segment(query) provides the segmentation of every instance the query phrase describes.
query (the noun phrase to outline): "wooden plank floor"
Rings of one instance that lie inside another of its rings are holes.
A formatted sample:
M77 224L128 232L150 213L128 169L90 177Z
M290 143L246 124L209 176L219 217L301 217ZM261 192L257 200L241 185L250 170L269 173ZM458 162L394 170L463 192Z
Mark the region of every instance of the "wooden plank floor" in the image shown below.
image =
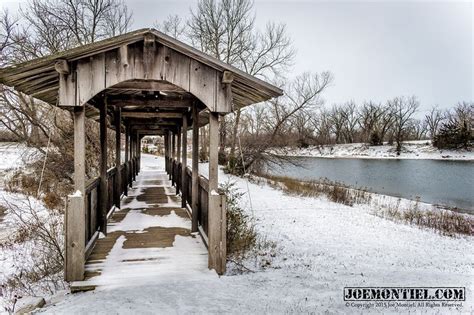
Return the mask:
M140 172L127 197L122 198L121 209L116 210L109 220L107 236L99 238L85 265L85 280L71 283L71 292L91 290L101 286L121 286L150 281L156 281L163 277L206 270L207 266L207 251L199 235L190 232L191 224L189 214L185 209L180 207L181 203L180 197L176 195L167 174L163 171L150 169Z

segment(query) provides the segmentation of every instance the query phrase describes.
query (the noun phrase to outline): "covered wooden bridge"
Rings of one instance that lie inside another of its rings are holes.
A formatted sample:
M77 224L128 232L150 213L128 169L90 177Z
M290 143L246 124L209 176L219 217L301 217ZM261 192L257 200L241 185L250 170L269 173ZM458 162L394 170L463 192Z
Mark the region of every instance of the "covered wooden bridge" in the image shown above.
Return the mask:
M65 222L66 246L65 278L69 281L79 281L84 279L86 262L97 246L100 231L107 236L107 226L113 218L114 209L122 207L121 198L128 193L140 170L141 138L147 135L164 136L166 171L177 191L181 194L181 204L178 208L188 211L192 221L191 230L199 232L207 244L208 252L208 267L220 274L225 273L226 253L226 216L225 197L218 190L219 117L240 108L281 95L281 90L201 52L154 29L143 29L0 70L0 82L26 94L74 113L74 183L76 192L69 196ZM85 173L85 118L99 120L101 145L100 162L100 177L92 180L87 179ZM198 166L199 128L209 123L209 179L199 175ZM115 167L107 169L107 127L115 130L116 146ZM188 148L187 133L192 128L192 165L188 167L187 156ZM123 136L125 140L125 158L123 162L120 152ZM162 180L166 187L166 179L157 174L155 180ZM161 234L153 234L157 239ZM151 242L160 240L147 239Z

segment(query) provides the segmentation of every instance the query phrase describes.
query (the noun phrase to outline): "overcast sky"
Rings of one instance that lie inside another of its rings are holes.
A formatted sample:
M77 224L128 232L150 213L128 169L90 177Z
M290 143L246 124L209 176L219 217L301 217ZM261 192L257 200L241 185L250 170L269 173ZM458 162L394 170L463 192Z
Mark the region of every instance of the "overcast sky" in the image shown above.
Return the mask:
M436 104L445 109L460 101L473 101L474 46L473 41L474 27L473 14L474 10L472 1L325 1L255 0L256 26L263 27L268 21L285 22L297 52L296 63L289 75L296 75L305 71L331 71L335 77L334 85L323 95L328 105L353 100L359 103L365 100L384 101L397 95L417 95L424 110ZM196 0L125 0L134 13L134 28L151 27L155 21L162 20L172 13L188 17L190 8L195 6ZM0 0L1 5L16 11L19 1Z

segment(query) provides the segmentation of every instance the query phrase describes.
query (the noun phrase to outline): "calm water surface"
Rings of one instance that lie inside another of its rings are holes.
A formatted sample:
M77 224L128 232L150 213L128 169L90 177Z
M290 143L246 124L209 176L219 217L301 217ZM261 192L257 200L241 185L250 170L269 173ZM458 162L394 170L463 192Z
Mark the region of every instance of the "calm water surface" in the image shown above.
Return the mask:
M288 163L281 167L273 166L267 170L272 175L281 175L304 180L314 180L325 178L359 188L363 187L372 192L393 196L411 199L419 198L424 202L460 208L471 214L474 214L474 161L418 160L374 159L337 158L294 157L299 166Z

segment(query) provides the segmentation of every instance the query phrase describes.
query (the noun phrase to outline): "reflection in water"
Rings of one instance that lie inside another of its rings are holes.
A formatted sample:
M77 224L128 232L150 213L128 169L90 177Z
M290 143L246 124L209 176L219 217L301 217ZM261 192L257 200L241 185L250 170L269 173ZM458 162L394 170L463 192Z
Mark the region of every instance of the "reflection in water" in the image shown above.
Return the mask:
M465 209L470 213L474 213L474 161L418 160L374 159L325 158L294 157L299 167L288 163L283 166L272 165L268 170L270 174L287 176L307 180L316 180L322 178L326 178L332 181L338 181L354 187L364 187L373 192L404 198L413 199L419 197L421 201Z

